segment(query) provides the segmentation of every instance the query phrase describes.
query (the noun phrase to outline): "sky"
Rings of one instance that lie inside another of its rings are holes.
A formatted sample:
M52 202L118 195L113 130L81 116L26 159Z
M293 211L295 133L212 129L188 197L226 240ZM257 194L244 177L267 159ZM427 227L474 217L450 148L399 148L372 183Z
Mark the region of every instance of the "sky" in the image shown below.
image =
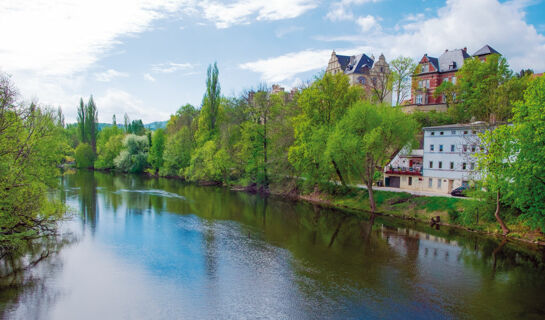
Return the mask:
M262 84L280 84L288 89L310 81L326 67L332 51L348 55L363 53L377 57L382 53L390 60L402 55L419 60L425 53L438 57L444 50L467 47L470 54L487 44L504 54L513 70L530 68L537 72L545 72L545 0L515 0L509 1L487 0L335 0L331 1L309 0L145 0L1 0L0 8L0 72L10 75L24 101L35 101L53 107L61 107L68 122L74 122L80 96L86 101L92 93L98 108L100 122L110 122L114 114L121 120L126 112L131 119L141 119L146 123L165 120L187 102L199 108L205 88L206 70L210 63L218 63L222 95L233 96Z

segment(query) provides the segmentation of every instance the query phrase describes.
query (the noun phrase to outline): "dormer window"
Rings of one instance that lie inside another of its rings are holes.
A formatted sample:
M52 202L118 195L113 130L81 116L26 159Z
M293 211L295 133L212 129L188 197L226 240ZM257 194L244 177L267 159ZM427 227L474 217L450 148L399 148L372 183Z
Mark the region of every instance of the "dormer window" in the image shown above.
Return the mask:
M429 71L429 65L427 64L423 64L421 70L422 68L422 73L430 72Z
M451 70L455 70L457 67L457 65L455 61L453 61L452 64L449 65L449 69Z

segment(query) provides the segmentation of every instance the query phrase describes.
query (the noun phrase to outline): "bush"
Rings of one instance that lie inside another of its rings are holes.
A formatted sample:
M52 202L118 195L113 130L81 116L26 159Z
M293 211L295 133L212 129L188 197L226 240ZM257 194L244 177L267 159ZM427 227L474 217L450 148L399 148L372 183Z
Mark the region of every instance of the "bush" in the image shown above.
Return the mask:
M75 151L75 156L76 166L79 168L93 168L94 163L95 159L95 154L92 148L89 144L84 143L80 143L77 147Z

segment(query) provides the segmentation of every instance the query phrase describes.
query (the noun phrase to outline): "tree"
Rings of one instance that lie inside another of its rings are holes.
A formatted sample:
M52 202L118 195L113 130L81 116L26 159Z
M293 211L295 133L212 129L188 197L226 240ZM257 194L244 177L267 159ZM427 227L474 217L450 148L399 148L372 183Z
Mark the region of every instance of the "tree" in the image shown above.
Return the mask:
M122 146L123 137L124 137L122 129L116 126L110 126L104 128L98 133L97 144L97 159L95 163L95 168L102 169L112 169L115 167L114 160L119 154L121 150Z
M48 190L58 185L58 171L57 166L63 159L66 143L62 136L62 129L58 125L58 119L55 111L34 104L27 106L17 101L18 97L17 91L8 76L0 74L0 209L0 260L7 256L20 252L31 240L55 233L56 223L64 214L65 208L61 203L48 197Z
M128 134L130 120L128 115L127 114L126 112L124 115L124 128L125 132L127 132Z
M92 148L89 144L85 143L80 143L75 150L75 158L76 164L78 168L93 168L95 159L95 154Z
M408 57L404 57L400 56L390 62L390 66L392 70L392 74L393 90L396 96L396 106L398 106L410 96L411 88L411 77L413 74L417 65L417 64L412 58Z
M98 113L97 108L94 102L92 95L91 95L85 109L86 110L85 115L85 126L86 140L91 146L94 152L96 153L96 141L98 130Z
M463 66L457 74L457 81L455 89L456 98L456 102L449 111L459 122L466 122L472 119L484 121L505 121L512 116L512 109L515 102L521 100L528 81L530 77L526 76L521 78L514 77L513 73L510 69L505 58L496 54L491 54L484 62L477 58L466 59Z
M128 124L126 132L130 134L140 135L144 135L145 133L145 128L143 123L141 119L137 120L134 120L130 123Z
M512 125L505 125L485 134L483 138L485 149L479 156L479 163L483 171L485 186L492 192L497 192L498 202L511 203L522 211L520 219L530 226L545 231L545 122L542 117L545 112L545 78L539 77L529 82L528 87L524 94L524 102L516 102L513 113ZM502 225L504 233L509 230Z
M368 102L359 102L350 108L336 126L334 131L328 138L325 154L335 160L340 168L350 176L357 177L367 186L371 212L376 212L376 206L373 189L376 173L381 172L386 164L405 146L413 147L416 142L415 137L418 130L418 124L411 118L406 116L400 109L391 107L387 105L374 105Z
M86 122L86 108L82 98L80 98L80 102L77 111L77 120L79 137L80 141L84 143L87 142L87 138L85 126Z
M342 73L334 74L325 73L322 78L318 79L309 87L303 90L298 100L302 113L293 119L295 141L290 148L288 157L290 162L294 167L297 174L303 178L305 182L315 186L319 183L329 183L335 174L342 184L346 185L343 175L335 160L328 156L324 152L330 134L339 120L340 120L351 105L364 97L363 89L358 86L350 86L348 77Z
M147 137L132 134L128 134L124 139L123 144L123 149L114 161L116 168L124 172L135 173L139 173L143 171L147 164L149 146Z
M221 91L219 82L218 77L219 73L216 62L214 65L208 67L207 72L206 88L206 92L203 103L204 114L208 116L209 124L209 130L214 131L216 127L216 123L217 119L221 95Z
M163 165L163 155L165 147L165 142L166 138L164 129L157 129L153 134L152 139L152 143L149 154L149 162L152 168L153 168L157 174L159 170Z

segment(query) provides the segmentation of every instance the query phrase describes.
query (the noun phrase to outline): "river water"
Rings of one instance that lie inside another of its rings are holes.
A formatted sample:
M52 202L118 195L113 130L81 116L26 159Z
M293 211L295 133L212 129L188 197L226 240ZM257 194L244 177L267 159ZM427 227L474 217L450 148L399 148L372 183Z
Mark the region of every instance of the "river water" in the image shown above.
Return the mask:
M63 177L62 190L57 193L74 211L73 218L64 223L59 237L40 246L51 254L32 268L1 280L0 318L13 319L404 319L545 319L545 265L543 252L529 247L506 243L453 229L436 230L427 226L380 217L372 219L300 203L230 191L224 188L202 187L171 180L83 171Z

